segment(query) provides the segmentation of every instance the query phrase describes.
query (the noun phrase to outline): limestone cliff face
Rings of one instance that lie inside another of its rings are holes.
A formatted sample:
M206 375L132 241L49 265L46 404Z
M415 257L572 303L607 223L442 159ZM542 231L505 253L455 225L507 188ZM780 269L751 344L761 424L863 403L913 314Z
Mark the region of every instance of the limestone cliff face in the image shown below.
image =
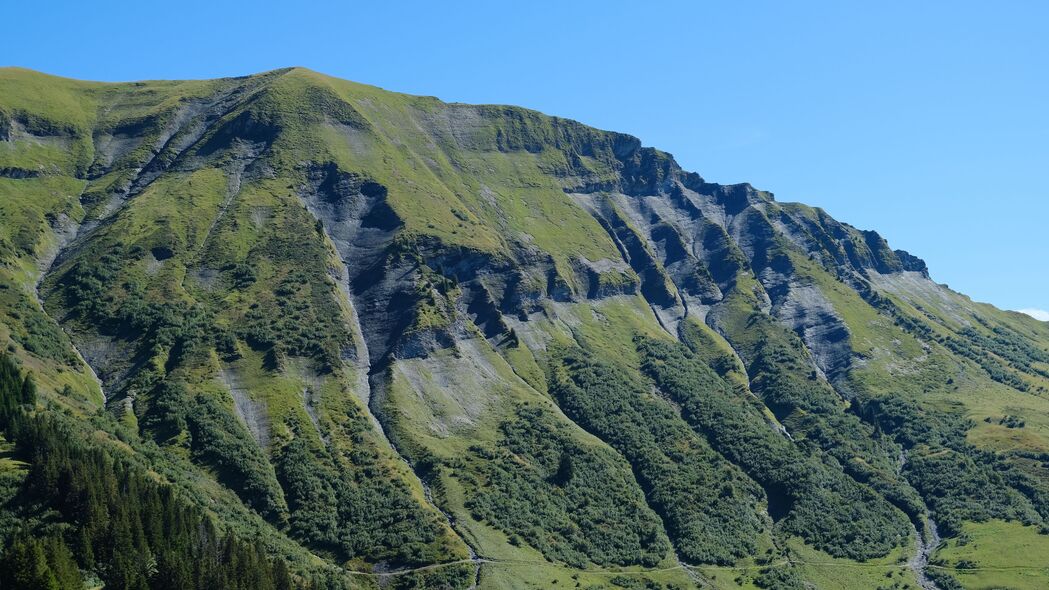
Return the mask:
M711 184L635 138L514 107L460 105L398 94L293 68L241 78L194 82L83 83L17 70L0 70L0 247L4 341L41 376L54 401L84 414L103 408L138 440L150 441L231 492L266 529L337 564L377 571L451 563L467 572L449 583L513 587L529 577L506 565L517 560L584 571L643 565L654 581L703 585L705 565L743 563L762 548L788 556L794 543L841 558L867 560L901 548L931 517L958 523L1000 518L1040 522L1049 515L1049 477L1017 449L1004 448L1008 427L969 421L1023 396L1031 416L1049 416L1043 395L1049 382L1049 333L1042 324L974 303L931 280L924 261L813 207L783 202L752 186ZM1004 454L965 469L1003 485L1001 495L961 507L909 465L948 452L974 458L989 447ZM807 465L805 477L788 475L788 465ZM617 489L614 510L598 497ZM662 366L694 372L670 377ZM1049 432L1028 434L1049 446ZM833 525L811 526L821 513Z

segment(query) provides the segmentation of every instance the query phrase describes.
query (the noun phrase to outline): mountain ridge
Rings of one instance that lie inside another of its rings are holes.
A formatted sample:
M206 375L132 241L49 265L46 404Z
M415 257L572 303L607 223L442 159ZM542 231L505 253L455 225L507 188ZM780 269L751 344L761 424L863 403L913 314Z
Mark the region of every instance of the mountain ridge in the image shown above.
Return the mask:
M413 585L523 587L582 577L595 586L618 568L643 567L649 584L731 588L872 587L891 577L923 588L973 582L964 565L894 567L894 559L965 552L960 540L994 526L1027 525L1018 535L1030 540L1049 513L1049 477L1038 456L1049 451L1049 332L1035 322L973 302L931 281L925 262L812 207L783 202L751 186L711 184L636 138L509 105L468 105L393 93L292 67L244 77L179 82L83 83L0 69L0 254L6 348L40 383L42 416L61 408L109 422L96 435L124 440L189 498L222 497L219 525L268 539L269 551L305 583L323 562L349 571L403 569ZM874 577L843 581L820 561L873 564ZM936 538L934 521L948 540L941 548L919 542ZM204 496L179 482L211 480ZM438 563L453 563L434 579L422 574ZM735 581L717 575L718 568L737 568Z

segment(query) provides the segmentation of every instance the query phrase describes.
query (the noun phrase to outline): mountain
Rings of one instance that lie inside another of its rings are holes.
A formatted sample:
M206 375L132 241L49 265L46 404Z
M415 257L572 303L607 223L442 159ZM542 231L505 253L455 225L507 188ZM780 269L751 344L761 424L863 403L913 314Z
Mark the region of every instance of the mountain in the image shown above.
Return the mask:
M0 579L14 587L201 588L1041 588L1049 582L1049 324L973 301L931 280L924 261L813 207L783 202L751 186L713 184L633 137L515 107L454 104L386 91L296 68L216 81L79 82L20 69L0 69L0 426L5 430L0 461Z

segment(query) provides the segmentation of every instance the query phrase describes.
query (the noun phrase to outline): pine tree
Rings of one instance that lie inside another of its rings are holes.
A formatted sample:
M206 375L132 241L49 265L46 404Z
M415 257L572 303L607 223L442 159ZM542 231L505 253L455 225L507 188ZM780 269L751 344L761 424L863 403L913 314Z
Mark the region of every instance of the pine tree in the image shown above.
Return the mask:
M50 537L43 543L48 562L55 576L59 588L66 590L81 590L83 586L82 576L71 551L64 541L59 537Z
M64 536L39 537L40 530L30 529L0 550L0 589L83 590L82 569L100 577L106 587L121 590L191 590L223 587L232 590L289 590L295 586L284 560L270 561L263 545L247 543L229 531L220 532L210 516L178 495L172 487L157 482L137 466L103 448L82 444L78 427L63 418L26 412L24 407L36 403L36 389L31 375L22 375L12 360L0 353L0 429L30 466L16 500L59 521L67 531Z
M276 590L291 590L294 586L286 564L283 560L277 560L274 565L273 579Z
M0 570L0 587L9 588L20 588L44 590L66 590L59 585L58 580L49 565L42 544L34 539L20 539L15 541L5 554L3 561L3 566Z
M20 404L27 405L33 406L36 402L36 386L30 373L27 373L24 378L20 390Z

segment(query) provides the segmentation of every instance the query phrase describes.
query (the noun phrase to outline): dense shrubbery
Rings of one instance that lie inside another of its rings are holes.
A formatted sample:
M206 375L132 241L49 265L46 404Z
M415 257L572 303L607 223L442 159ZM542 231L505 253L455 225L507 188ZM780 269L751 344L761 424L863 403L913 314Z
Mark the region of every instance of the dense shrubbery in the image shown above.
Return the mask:
M336 493L329 478L317 468L318 461L301 436L295 436L280 452L276 459L277 475L286 494L290 514L289 521L292 533L301 540L316 548L332 550L337 550L339 526L336 509Z
M847 413L839 395L826 381L820 378L800 338L764 314L751 314L747 321L747 352L752 391L761 398L794 437L809 445L814 445L834 458L850 477L871 487L917 522L924 511L920 497L910 485L898 476L896 463L900 448L889 438L884 436L854 413ZM697 357L703 358L698 345L689 333L683 333L683 340Z
M435 515L427 512L412 496L407 486L379 464L376 457L356 457L353 464L336 466L336 461L325 448L311 446L306 437L298 434L284 446L275 459L278 477L287 497L290 514L291 534L313 547L340 555L343 559L364 558L375 561L386 561L400 565L420 565L438 562L447 557L435 543L441 534L441 526Z
M435 515L426 511L399 477L382 466L382 458L356 433L346 433L353 441L344 457L323 449L319 458L297 443L269 458L226 404L205 392L190 391L178 378L210 364L213 350L226 360L238 356L238 336L257 350L265 351L268 368L279 370L287 357L308 357L322 370L341 363L351 339L328 274L328 254L322 239L302 239L318 231L306 210L290 209L283 221L265 232L241 261L206 259L222 272L217 279L226 287L250 292L251 307L231 309L203 291L194 301L162 294L135 276L135 262L150 255L147 248L110 242L100 256L82 255L58 277L50 304L60 303L71 312L65 316L83 321L102 334L132 345L131 371L123 388L138 393L135 405L143 432L160 443L184 447L195 462L212 470L216 478L277 527L289 524L291 534L318 550L342 557L405 564L432 563L448 557L436 539L446 536ZM161 255L172 263L185 263L185 253L165 247ZM204 255L221 257L218 248Z
M608 579L613 588L623 588L631 590L683 590L680 586L674 583L665 584L651 580L640 579L634 576L624 575L616 575ZM589 586L589 590L603 590L604 586Z
M460 564L429 570L412 572L398 575L384 582L389 590L446 590L475 587L473 583L476 575L474 564Z
M1040 521L1040 517L1029 503L1020 493L1008 486L1001 474L993 470L994 457L981 457L974 450L977 460L968 454L948 449L943 449L933 453L917 454L910 459L905 468L906 474L925 499L939 527L948 537L961 533L961 521L983 521L994 518L1019 521L1030 524Z
M328 368L338 365L344 349L350 346L351 338L343 321L333 286L328 275L328 254L316 222L306 211L292 211L278 230L269 233L249 252L246 263L228 264L226 271L230 284L242 290L254 287L255 301L238 324L238 334L254 348L261 350L276 350L279 355L312 357ZM259 290L259 278L253 268L260 266L263 261L274 264L278 270L276 276L268 278L266 285L272 285L272 291Z
M292 535L316 549L336 554L346 560L354 558L413 565L437 562L447 556L435 554L441 548L434 544L441 532L436 516L426 512L403 483L381 465L379 457L364 445L356 445L351 461L339 464L326 448L313 448L297 426L297 435L274 456L274 469L244 427L217 401L205 394L192 396L180 382L163 382L152 396L150 409L141 424L159 440L185 445L197 462L212 467L218 480L234 491L250 506L279 526L288 523Z
M913 400L898 396L881 396L883 397L858 398L854 406L858 414L881 431L890 435L906 449L922 444L932 447L942 447L961 448L965 443L965 434L970 426L969 422L958 414L934 410Z
M282 491L264 455L243 425L215 400L207 395L190 395L183 383L166 381L155 387L150 408L142 424L162 442L186 433L185 443L196 461L213 467L219 480L242 497L247 504L272 521L283 522L287 517L287 509Z
M983 521L993 517L1035 523L1049 516L1049 487L1020 460L1010 460L995 453L978 450L966 441L966 433L973 424L960 413L931 408L916 401L894 396L867 399L859 398L855 406L858 413L880 430L893 437L906 449L909 458L902 473L921 495L943 533L948 536L960 533L961 521Z
M795 534L832 555L857 559L866 559L884 555L908 538L910 527L905 517L880 496L846 475L834 460L821 461L769 427L753 403L732 392L716 374L683 345L641 338L638 345L644 359L643 370L654 379L660 389L681 407L683 417L699 432L703 433L717 450L763 486L768 496L770 512L785 532Z
M66 338L59 327L31 301L25 290L7 282L5 273L0 273L0 310L6 309L7 317L0 320L9 328L11 338L23 346L25 350L43 358L50 359L71 367L77 366L78 360L68 347Z
M304 212L288 221L290 226L264 240L248 254L256 266L264 258L286 270L265 284L273 290L257 289L258 276L252 266L242 263L226 265L224 274L230 287L241 290L255 288L255 301L236 325L236 334L258 350L273 351L278 358L286 355L314 358L324 367L336 366L351 339L345 325L338 319L341 312L327 273L327 254L320 239L303 241L302 236L316 231ZM129 276L127 270L133 262L147 254L143 247L115 243L106 245L105 252L96 257L82 256L61 275L57 284L66 305L74 314L103 333L137 342L141 355L169 354L163 360L168 369L205 359L212 347L227 355L235 353L233 334L214 320L216 311L203 304L192 305L177 297L154 300L141 280Z
M999 461L997 467L1002 476L1009 485L1027 497L1045 522L1049 522L1049 453L1032 453L1018 452L1005 461ZM1043 524L1043 533L1049 533L1049 527Z
M519 542L518 536L550 558L581 568L588 563L653 566L665 557L670 548L657 519L647 507L626 466L613 453L580 444L565 427L554 421L545 410L521 405L512 418L501 424L502 441L496 449L473 446L470 469L457 470L458 477L470 480L477 490L465 504L476 518L487 521L511 536L511 542Z
M804 590L807 586L803 582L801 577L794 568L787 565L782 566L771 566L762 569L757 578L753 581L755 585L761 588L771 590Z
M153 300L147 293L146 285L134 278L121 279L121 270L128 260L144 255L144 250L137 246L129 248L121 244L114 244L98 258L83 257L61 276L57 285L69 310L103 334L137 343L138 360L154 358L168 370L189 364L203 362L212 348L224 349L229 333L215 323L213 314L200 304L193 305L179 298L161 301ZM135 377L135 387L141 390L151 389L159 377L146 371Z
M760 396L778 418L784 419L792 413L800 410L805 412L819 414L831 414L840 410L840 399L824 380L819 379L813 366L806 356L804 345L801 340L778 325L771 325L772 320L763 315L755 314L750 322L751 337L757 340L748 363L752 391Z
M754 553L758 536L766 526L759 515L762 491L754 482L712 450L705 440L690 429L665 401L650 396L642 382L619 367L589 360L582 351L568 351L561 359L562 366L554 368L550 389L567 415L589 431L601 437L628 459L651 504L661 515L680 555L692 563L728 563Z

